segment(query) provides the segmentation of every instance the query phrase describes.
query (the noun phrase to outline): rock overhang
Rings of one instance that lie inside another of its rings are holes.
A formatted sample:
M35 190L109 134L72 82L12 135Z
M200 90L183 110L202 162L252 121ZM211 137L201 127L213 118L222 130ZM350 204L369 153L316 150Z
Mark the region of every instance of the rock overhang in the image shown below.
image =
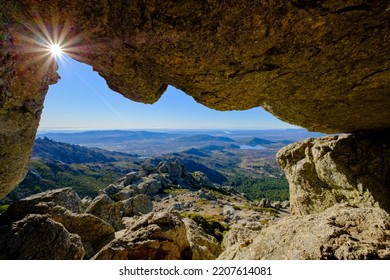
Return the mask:
M388 35L390 27L390 8L387 1L364 1L360 0L338 1L236 1L232 3L221 3L192 1L104 1L50 1L50 6L44 1L21 0L21 23L53 25L58 25L59 32L66 32L66 40L71 41L70 55L80 61L91 65L107 82L110 88L135 101L150 103L156 102L170 84L192 96L196 101L216 110L242 110L261 106L285 121L316 131L331 133L376 129L386 129L390 127L390 113L385 108L390 108L390 40ZM21 32L31 32L28 27Z
M153 104L170 84L182 90L204 105L219 110L242 110L261 106L283 120L312 130L330 133L390 128L390 55L390 6L386 0L370 1L361 0L335 1L284 1L246 0L223 3L211 1L110 1L102 0L74 1L41 1L25 0L13 1L3 0L4 4L0 10L3 21L0 31L2 35L1 97L0 102L2 167L0 171L3 187L2 196L16 185L23 175L39 120L48 85L56 81L55 66L42 73L40 62L34 58L34 53L26 53L26 38L36 37L31 28L38 30L44 26L51 32L50 26L57 25L58 30L67 33L64 39L71 43L69 55L92 66L107 82L110 88L135 101Z

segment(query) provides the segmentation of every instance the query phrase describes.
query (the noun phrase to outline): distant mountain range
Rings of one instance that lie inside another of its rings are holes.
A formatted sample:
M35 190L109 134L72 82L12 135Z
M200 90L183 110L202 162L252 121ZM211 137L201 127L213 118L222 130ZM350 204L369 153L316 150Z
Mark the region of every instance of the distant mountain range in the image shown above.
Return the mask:
M236 141L230 138L221 136L215 136L204 134L197 134L199 135L194 135L182 137L179 138L174 140L174 141L179 142L225 142L229 143L236 142Z
M70 144L66 143L62 143L54 141L46 137L42 138L37 138L33 146L33 152L32 156L35 158L39 158L55 160L60 161L67 164L78 163L98 163L117 162L119 157L129 157L130 155L122 153L116 152L109 152L105 150L97 148L88 148L77 145ZM131 157L137 157L137 155L131 155Z
M90 147L98 147L106 150L136 154L143 156L157 156L164 154L208 146L210 150L239 149L241 145L257 146L260 145L272 145L281 147L283 145L310 137L317 137L322 134L309 132L303 129L290 129L286 130L270 130L248 131L203 131L199 130L187 131L170 131L164 132L142 131L117 130L105 131L94 131L63 133L51 133L39 134L39 137L46 137L52 140L62 142Z
M49 133L41 135L56 141L60 141L72 144L77 144L88 145L108 143L118 143L125 142L131 140L135 140L140 141L155 139L161 139L176 138L181 136L176 134L170 133L165 133L145 131L139 131L117 130L103 130L101 131L88 131L84 132L64 133Z

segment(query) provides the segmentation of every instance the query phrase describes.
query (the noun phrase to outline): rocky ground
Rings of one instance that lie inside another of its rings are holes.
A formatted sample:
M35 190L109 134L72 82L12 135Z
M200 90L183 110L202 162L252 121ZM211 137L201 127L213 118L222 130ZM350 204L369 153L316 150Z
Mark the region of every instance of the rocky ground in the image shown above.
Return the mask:
M12 204L0 218L0 259L210 259L390 259L390 216L384 209L371 207L361 208L346 203L335 205L321 212L301 216L288 214L289 202L253 201L231 188L214 186L209 181L206 175L200 172L189 173L178 161L164 161L155 166L145 166L138 172L132 172L104 189L100 195L93 199L86 197L82 199L70 188L57 189L34 195Z
M255 202L231 188L217 187L210 183L206 175L201 172L188 173L179 162L166 161L156 166L145 166L140 172L132 172L103 190L101 194L94 199L86 197L82 199L70 188L63 188L34 195L14 203L0 218L0 259L215 259L227 248L238 243L246 243L257 235L259 231L271 225L282 216L289 213L281 207L288 208L288 202L278 203L272 207L269 201L264 200Z

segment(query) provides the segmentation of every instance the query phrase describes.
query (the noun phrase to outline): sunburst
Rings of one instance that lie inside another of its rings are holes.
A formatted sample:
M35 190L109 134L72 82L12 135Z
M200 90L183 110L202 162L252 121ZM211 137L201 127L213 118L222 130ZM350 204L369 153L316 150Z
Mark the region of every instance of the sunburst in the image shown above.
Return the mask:
M20 39L20 51L27 53L35 53L36 55L31 63L38 62L42 64L42 66L46 68L50 66L53 60L63 63L66 56L74 57L73 52L77 52L79 40L79 36L70 35L72 25L69 20L60 20L60 17L56 16L52 16L50 22L44 21L40 15L36 13L30 15L32 20L17 19L25 29L20 31L18 35Z
M55 44L50 44L47 46L50 53L54 58L58 58L64 55L64 51L62 46L58 44L54 43Z

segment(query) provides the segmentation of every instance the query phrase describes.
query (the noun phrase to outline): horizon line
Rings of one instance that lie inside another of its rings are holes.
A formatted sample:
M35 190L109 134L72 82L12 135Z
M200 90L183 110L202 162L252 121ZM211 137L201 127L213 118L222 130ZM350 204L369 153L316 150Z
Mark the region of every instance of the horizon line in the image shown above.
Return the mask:
M141 131L154 130L218 130L222 131L231 130L284 130L306 130L305 128L299 127L277 128L146 128L148 127L142 128L91 128L69 127L65 127L61 128L55 127L44 127L42 128L38 128L37 132L48 131L104 131L138 131L143 130Z

